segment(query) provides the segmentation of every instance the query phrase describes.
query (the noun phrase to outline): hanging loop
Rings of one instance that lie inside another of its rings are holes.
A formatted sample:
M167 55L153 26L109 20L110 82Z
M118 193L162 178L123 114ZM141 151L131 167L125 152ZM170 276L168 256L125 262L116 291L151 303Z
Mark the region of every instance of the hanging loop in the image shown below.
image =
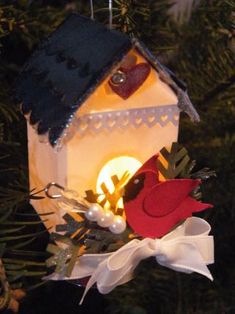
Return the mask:
M88 202L80 196L78 194L76 191L66 189L62 186L59 184L55 182L51 182L45 187L44 191L47 197L51 199L58 199L57 203L60 208L65 209L72 212L80 212L84 213L90 205L90 203Z
M113 24L112 26L113 14L113 9L112 0L109 0L109 28L112 29L112 28Z
M90 11L91 15L90 16L93 21L94 19L94 11L93 0L90 0Z
M109 28L112 29L113 27L113 5L112 0L109 0L108 11L109 9ZM93 21L94 19L94 7L93 0L90 0L90 17Z
M54 182L50 182L45 188L45 190L44 190L47 197L53 199L61 198L63 196L62 193L58 194L55 194L51 193L52 188L56 188L60 191L64 191L64 187L60 185L59 184Z

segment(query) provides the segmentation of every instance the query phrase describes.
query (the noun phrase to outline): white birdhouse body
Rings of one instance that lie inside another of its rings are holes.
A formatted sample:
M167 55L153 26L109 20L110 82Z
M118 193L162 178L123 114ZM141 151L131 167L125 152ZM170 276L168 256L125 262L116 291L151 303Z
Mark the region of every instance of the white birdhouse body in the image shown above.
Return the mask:
M103 167L111 160L122 156L131 157L142 164L151 156L159 151L162 147L170 145L177 140L178 133L179 111L177 104L177 98L169 86L160 80L155 70L151 69L151 74L154 78L152 84L148 87L142 87L144 90L126 100L122 100L119 96L110 94L104 98L100 98L106 83L104 83L94 92L77 113L75 118L76 122L73 126L74 135L59 151L47 144L40 142L36 133L32 126L28 125L28 133L29 139L28 144L29 158L30 188L43 189L48 183L53 181L74 190L78 191L79 194L84 196L86 190L91 190L97 191L97 182L99 174ZM41 201L33 201L33 205L39 213L44 213L50 209L54 210L52 201L48 202L46 199ZM97 104L98 99L103 99L103 101L98 108ZM57 217L57 223L61 222L60 212ZM92 111L92 103L94 103L94 108ZM45 200L47 204L45 207Z
M122 176L125 171L129 171L131 175L148 159L159 151L162 147L170 145L177 140L180 113L179 104L185 92L177 84L166 69L146 50L138 42L134 45L125 37L119 46L129 46L121 54L119 50L109 56L117 60L111 64L100 67L103 74L94 80L92 78L92 71L88 70L85 81L80 71L80 84L76 88L81 91L78 102L74 105L69 107L65 106L75 89L68 85L69 92L59 100L66 103L58 107L58 115L56 106L48 111L48 118L43 100L44 94L49 105L55 102L43 87L41 91L43 95L40 99L40 89L37 97L31 96L38 105L32 106L27 93L23 93L26 100L25 113L31 113L28 125L28 144L30 188L40 190L44 188L49 182L56 182L63 186L77 191L81 196L85 196L85 191L92 190L99 193L99 188L104 176L110 176L115 175ZM63 222L61 209L58 209L53 201L46 198L41 200L33 200L32 204L39 214L54 211L53 215L47 217L46 227L50 227ZM57 68L50 77L51 55L41 58L39 53L38 61L32 61L33 67L49 68L47 76L62 89L67 91L56 75ZM60 32L55 33L56 40L51 39L52 44L48 45L46 55L53 45L59 49ZM113 31L107 30L102 26L101 30L107 37L106 33L117 36ZM61 68L60 78L67 85L66 76ZM41 134L48 139L52 145L40 141ZM102 55L97 55L98 60L101 64L106 62ZM77 76L70 72L72 85ZM85 22L77 15L79 27ZM106 50L116 45L116 41L112 41ZM85 20L92 27L97 23ZM99 45L98 35L93 45ZM29 124L36 124L36 133L34 128ZM64 62L61 57L58 67ZM55 117L56 123L49 119ZM63 120L63 111L67 118ZM90 56L84 54L88 61ZM47 121L52 121L53 127ZM58 61L58 54L54 58ZM68 117L68 111L72 113ZM38 88L36 83L34 89ZM189 106L191 111L195 110ZM106 66L107 70L102 70Z

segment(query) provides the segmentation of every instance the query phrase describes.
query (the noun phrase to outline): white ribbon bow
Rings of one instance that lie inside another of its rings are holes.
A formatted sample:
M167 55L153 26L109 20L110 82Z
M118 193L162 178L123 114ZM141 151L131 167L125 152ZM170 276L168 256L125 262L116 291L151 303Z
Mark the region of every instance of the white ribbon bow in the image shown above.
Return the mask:
M198 272L213 281L213 277L206 265L210 264L214 262L214 247L213 236L208 235L211 229L210 225L204 219L193 217L187 219L184 223L162 238L156 239L146 238L142 240L134 239L116 251L111 253L101 254L85 254L78 259L72 273L71 277L67 277L62 274L54 273L44 279L59 280L80 279L86 277L91 276L87 284L82 298L79 304L82 304L85 296L90 288L96 283L99 293L106 294L113 290L116 286L123 284L129 281L133 278L133 272L137 265L143 260L154 255L159 264L174 270L186 273Z

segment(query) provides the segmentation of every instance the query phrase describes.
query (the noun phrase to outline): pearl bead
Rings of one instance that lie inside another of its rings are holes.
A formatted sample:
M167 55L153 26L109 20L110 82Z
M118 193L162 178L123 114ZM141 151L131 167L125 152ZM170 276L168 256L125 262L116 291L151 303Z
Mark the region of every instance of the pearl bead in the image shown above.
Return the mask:
M108 227L113 223L114 219L114 215L112 211L108 210L104 211L102 216L97 220L98 225L102 227Z
M117 214L114 218L113 223L109 226L109 230L113 233L115 234L119 234L125 231L126 227L126 222L123 217L122 217L118 215Z
M102 217L104 211L102 207L98 204L95 203L93 204L89 207L85 213L85 217L89 220L92 221L96 221Z

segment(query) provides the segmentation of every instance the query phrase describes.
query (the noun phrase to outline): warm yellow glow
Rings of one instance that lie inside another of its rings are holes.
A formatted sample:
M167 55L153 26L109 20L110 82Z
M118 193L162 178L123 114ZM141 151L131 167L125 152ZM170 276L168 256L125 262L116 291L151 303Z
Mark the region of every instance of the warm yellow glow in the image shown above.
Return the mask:
M79 109L77 112L77 116L81 116L87 114L95 112L99 112L117 110L127 110L131 108L137 108L157 106L162 105L177 104L178 100L175 94L168 85L164 83L159 79L159 75L152 66L150 73L148 77L142 85L129 98L124 100L114 92L110 89L108 82L110 78L110 75L102 82L88 98ZM129 54L135 56L137 59L137 64L144 62L147 60L138 52L134 49L132 49ZM122 64L120 63L118 67Z
M117 176L120 181L121 179L126 172L128 172L129 176L129 178L141 167L142 163L135 158L126 156L120 156L109 161L105 164L99 173L96 186L97 192L98 193L103 194L103 192L101 188L101 184L104 183L109 191L109 193L113 193L114 191L114 185L111 179L112 176L117 175ZM121 199L118 204L119 208L123 206L122 201Z

